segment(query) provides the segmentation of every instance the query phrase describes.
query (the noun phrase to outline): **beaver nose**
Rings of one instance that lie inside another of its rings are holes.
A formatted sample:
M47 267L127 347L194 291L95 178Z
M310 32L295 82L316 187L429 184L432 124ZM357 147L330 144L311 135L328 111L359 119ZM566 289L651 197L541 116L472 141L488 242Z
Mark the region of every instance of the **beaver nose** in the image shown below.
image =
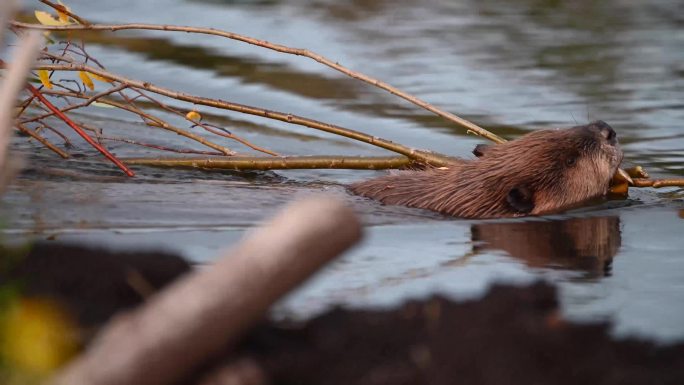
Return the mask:
M599 121L593 122L592 125L596 127L601 135L605 138L608 143L612 145L616 145L617 141L617 135L614 129L609 125L603 121Z

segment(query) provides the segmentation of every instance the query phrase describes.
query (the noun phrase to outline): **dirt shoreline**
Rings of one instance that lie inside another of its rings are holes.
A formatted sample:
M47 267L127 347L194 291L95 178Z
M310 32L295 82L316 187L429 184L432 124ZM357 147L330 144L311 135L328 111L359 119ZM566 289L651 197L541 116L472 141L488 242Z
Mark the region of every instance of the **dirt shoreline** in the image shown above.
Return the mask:
M251 363L271 384L501 384L505 383L552 384L684 384L684 342L663 347L649 341L630 338L616 341L609 335L609 323L579 324L560 319L556 289L548 283L539 282L525 287L495 285L479 300L456 302L441 297L409 302L389 310L351 310L335 309L305 322L264 321L250 332L236 348L228 350L206 363L187 383L195 383L215 368L238 357ZM144 301L146 296L164 286L192 268L188 263L175 255L154 253L117 253L49 243L36 245L27 253L17 252L15 262L0 269L0 285L20 281L23 296L49 298L61 304L75 317L82 329L85 345L116 312L133 308Z

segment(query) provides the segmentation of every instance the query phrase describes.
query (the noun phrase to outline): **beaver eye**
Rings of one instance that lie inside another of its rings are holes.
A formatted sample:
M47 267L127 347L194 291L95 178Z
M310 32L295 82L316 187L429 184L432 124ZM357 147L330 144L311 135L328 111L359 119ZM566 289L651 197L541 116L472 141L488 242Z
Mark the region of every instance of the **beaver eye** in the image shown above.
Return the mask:
M571 167L573 167L576 163L576 157L568 157L570 158L566 158L565 162L566 166Z

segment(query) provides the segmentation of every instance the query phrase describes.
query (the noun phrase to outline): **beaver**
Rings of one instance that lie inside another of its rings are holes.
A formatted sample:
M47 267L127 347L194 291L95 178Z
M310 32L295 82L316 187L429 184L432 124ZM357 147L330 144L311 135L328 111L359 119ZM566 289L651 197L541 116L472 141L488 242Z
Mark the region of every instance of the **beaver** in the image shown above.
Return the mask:
M386 204L399 205L427 209L453 216L467 218L486 218L515 217L555 213L575 207L586 201L606 194L611 180L623 158L615 130L604 121L595 121L588 124L564 129L542 130L532 132L512 141L490 146L478 145L473 153L478 157L472 160L455 159L449 167L435 168L419 171L405 171L350 185L350 189L353 193L374 199Z

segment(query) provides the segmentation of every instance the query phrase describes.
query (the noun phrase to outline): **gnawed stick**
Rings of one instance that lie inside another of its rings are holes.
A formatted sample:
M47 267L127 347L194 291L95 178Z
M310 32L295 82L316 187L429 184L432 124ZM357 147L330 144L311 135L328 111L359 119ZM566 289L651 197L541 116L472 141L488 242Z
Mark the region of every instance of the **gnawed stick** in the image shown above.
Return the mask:
M321 169L355 169L368 170L397 169L410 166L416 162L404 156L372 157L342 156L301 156L267 157L234 156L229 158L207 157L200 158L196 157L142 158L124 158L125 162L130 165L140 165L158 167L182 167L208 169L247 170ZM443 166L449 165L445 162Z
M94 385L135 384L158 385L174 383L187 375L207 358L236 342L239 336L264 314L273 303L308 277L324 264L344 251L360 239L362 229L353 211L336 200L317 198L292 205L270 222L250 235L235 249L210 268L200 270L184 278L149 300L145 306L129 314L114 319L85 353L68 366L52 383L62 385Z

